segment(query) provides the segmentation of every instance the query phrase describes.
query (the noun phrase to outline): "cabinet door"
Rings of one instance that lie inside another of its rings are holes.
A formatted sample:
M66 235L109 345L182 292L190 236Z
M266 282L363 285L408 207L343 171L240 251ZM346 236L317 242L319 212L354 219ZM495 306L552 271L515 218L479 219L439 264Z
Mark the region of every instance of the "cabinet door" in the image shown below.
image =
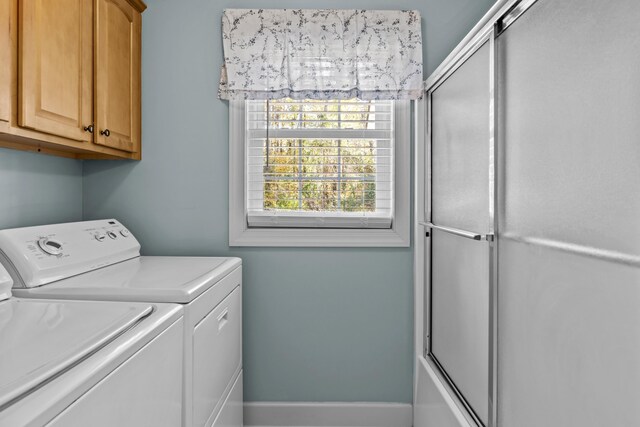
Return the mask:
M93 40L92 30L93 10L91 2L84 0L21 0L18 18L19 34L19 126L80 141L91 141L91 134L83 129L92 123L92 78Z
M125 0L96 0L96 64L95 81L96 87L95 96L96 134L95 143L129 152L140 152L140 63L141 15Z
M11 31L12 7L11 2L0 2L0 93L0 121L7 122L10 120L11 95L12 57Z

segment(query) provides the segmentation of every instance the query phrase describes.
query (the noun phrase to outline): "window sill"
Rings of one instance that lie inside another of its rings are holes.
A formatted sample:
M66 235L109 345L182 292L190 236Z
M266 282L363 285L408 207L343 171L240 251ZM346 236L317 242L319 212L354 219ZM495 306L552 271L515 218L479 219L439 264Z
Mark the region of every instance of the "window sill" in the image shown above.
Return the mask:
M247 228L236 234L230 233L229 240L229 246L286 247L409 247L411 242L402 236L409 233L399 233L394 229L329 229L325 228L319 229L297 228Z
M287 212L258 211L247 214L247 220L249 228L259 227L264 228L305 228L309 229L318 228L341 229L345 228L354 229L390 229L392 226L392 219L390 215L370 214L366 216L360 215L352 215L346 214L338 215L330 213L319 214L315 212Z

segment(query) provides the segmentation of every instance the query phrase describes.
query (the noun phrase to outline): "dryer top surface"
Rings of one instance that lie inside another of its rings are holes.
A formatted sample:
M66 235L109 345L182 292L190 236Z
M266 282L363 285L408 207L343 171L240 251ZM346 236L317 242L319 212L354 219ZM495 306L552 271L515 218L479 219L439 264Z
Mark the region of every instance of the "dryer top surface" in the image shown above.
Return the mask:
M188 303L204 292L242 264L240 258L212 257L182 257L142 256L43 286L29 289L14 289L14 295L27 297L111 300L116 301L137 301L179 303Z

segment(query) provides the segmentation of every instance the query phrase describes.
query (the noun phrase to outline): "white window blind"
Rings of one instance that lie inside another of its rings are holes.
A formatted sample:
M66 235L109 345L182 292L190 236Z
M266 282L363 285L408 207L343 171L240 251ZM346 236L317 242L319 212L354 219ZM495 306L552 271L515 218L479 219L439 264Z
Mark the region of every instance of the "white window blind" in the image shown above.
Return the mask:
M394 194L394 101L326 100L300 100L283 99L246 101L245 131L246 139L246 180L245 185L248 227L354 228L390 228L393 220Z

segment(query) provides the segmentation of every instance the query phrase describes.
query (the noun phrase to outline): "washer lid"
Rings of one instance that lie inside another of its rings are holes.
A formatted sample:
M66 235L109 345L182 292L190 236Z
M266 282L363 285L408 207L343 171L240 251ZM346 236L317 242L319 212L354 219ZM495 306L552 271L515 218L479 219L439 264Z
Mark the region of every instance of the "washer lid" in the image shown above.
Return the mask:
M44 298L99 299L97 300L188 303L211 287L241 264L241 260L237 258L211 257L179 257L143 256L43 286L26 290L14 289L14 295Z
M153 311L152 305L83 301L66 301L28 300L13 298L0 303L0 411L6 405L19 398L78 363L107 344Z

